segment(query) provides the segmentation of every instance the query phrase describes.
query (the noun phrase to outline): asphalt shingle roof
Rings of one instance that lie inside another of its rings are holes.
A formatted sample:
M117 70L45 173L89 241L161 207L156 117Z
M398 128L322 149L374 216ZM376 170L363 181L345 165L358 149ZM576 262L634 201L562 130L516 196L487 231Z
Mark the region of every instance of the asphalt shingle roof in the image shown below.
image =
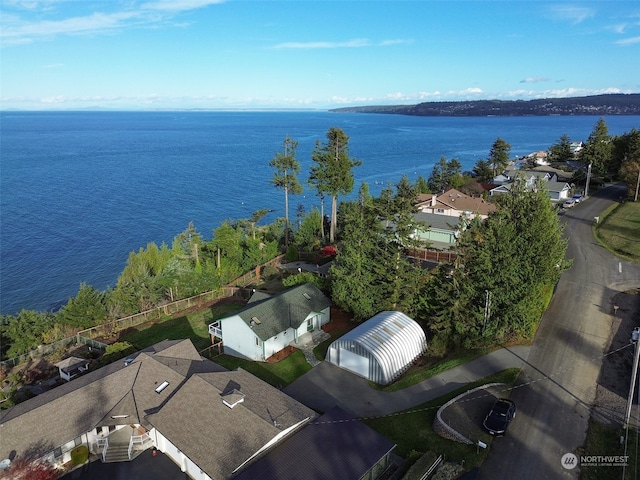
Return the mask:
M180 389L159 412L150 416L149 421L179 449L212 478L222 479L231 477L232 473L278 435L290 427L316 417L315 412L242 369L230 372L197 374L189 378ZM235 391L244 395L243 401L230 408L222 402L226 395Z
M0 458L7 458L14 450L18 455L37 445L43 454L98 426L117 425L136 423L146 424L144 416L160 407L179 386L185 377L184 372L198 371L202 369L213 371L226 370L216 364L202 359L189 340L161 342L130 357L134 359L127 367L121 360L82 376L0 413ZM164 381L169 381L169 386L159 394L154 389ZM119 415L130 415L125 418L111 418Z
M331 301L311 282L293 287L280 293L267 298L249 303L245 308L236 313L255 333L258 337L264 341L290 328L298 328L311 312L320 312L331 305Z
M358 480L382 458L394 448L395 444L385 438L338 407L336 407L314 421L308 424L293 437L278 445L261 458L233 478L237 480L279 480L287 478L310 480Z

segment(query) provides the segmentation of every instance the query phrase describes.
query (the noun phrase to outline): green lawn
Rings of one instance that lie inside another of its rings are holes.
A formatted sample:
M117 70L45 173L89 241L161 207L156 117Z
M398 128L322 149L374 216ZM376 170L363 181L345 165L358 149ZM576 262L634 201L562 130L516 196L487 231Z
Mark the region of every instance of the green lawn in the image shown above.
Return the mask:
M383 387L370 381L370 386L375 389L389 392L401 390L408 387L419 383L425 380L457 366L467 363L492 351L492 349L478 349L450 355L443 359L434 359L430 364L424 365L414 365L396 381L389 385Z
M288 385L300 376L307 372L312 368L306 360L302 351L296 351L291 355L284 359L276 363L253 362L228 355L221 355L213 358L212 360L230 370L240 367L266 382L278 388L282 388Z
M438 454L444 454L446 459L463 465L468 470L479 466L484 460L488 453L489 449L481 449L477 454L477 447L473 445L467 445L442 438L434 432L432 427L438 408L451 399L464 392L481 385L494 382L499 382L511 385L515 382L520 370L515 368L502 371L494 375L469 384L449 394L398 414L363 421L368 425L398 445L394 453L406 458L413 451L421 452L432 451Z
M625 202L616 206L602 215L600 223L595 226L595 231L596 237L603 246L615 254L636 262L640 262L640 202Z
M240 306L231 304L214 305L214 306L197 312L178 317L163 320L139 329L129 329L120 336L119 341L128 341L138 349L142 349L164 340L191 339L196 348L199 352L212 344L208 331L208 325L214 321L240 309Z
M624 444L621 444L620 438L626 434L621 427L606 426L594 420L590 420L587 435L587 441L585 447L574 453L580 457L580 455L591 456L597 455L604 456L620 456L624 455ZM585 466L581 468L580 480L597 480L606 478L628 480L637 478L639 434L632 427L629 431L627 445L628 465L625 471L625 476L622 475L623 467L603 466Z

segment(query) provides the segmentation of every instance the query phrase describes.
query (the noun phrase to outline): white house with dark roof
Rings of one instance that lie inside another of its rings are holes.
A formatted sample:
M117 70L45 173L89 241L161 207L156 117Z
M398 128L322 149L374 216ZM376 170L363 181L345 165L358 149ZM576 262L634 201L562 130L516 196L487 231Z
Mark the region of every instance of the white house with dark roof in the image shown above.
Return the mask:
M330 321L330 312L331 302L312 282L293 287L275 295L267 296L262 292L256 292L245 308L228 317L219 320L209 325L209 332L214 343L216 338L221 339L223 343L224 353L256 361L263 361L279 352L289 345L294 345L307 342L313 332L320 330L322 326Z
M88 370L89 368L90 360L76 357L72 356L65 359L61 361L56 363L55 365L59 370L59 374L62 379L69 381L76 376Z
M290 435L307 422L317 416L315 412L273 387L243 370L230 371L200 356L190 340L163 341L133 355L126 362L120 361L89 373L0 413L0 458L12 459L29 454L59 464L69 462L72 448L83 444L105 461L126 461L153 446L167 455L191 478L199 480L224 479L229 478L263 452Z

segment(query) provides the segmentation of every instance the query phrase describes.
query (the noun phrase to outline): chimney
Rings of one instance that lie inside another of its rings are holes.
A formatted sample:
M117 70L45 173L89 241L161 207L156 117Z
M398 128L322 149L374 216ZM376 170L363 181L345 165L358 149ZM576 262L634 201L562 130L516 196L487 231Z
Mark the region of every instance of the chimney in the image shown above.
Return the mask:
M433 194L431 200L431 206L434 207L436 206L437 198L435 194Z

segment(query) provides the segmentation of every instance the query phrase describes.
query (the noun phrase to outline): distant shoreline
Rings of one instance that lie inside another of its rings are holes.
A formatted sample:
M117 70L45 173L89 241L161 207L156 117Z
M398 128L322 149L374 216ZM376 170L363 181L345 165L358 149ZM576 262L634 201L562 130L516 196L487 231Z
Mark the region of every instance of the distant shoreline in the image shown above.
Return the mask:
M529 100L490 100L443 102L426 102L414 105L370 106L346 107L328 110L335 113L370 113L420 116L477 117L515 117L538 116L600 116L623 115L627 116L640 115L640 94L607 94L601 95L580 97L552 98Z

